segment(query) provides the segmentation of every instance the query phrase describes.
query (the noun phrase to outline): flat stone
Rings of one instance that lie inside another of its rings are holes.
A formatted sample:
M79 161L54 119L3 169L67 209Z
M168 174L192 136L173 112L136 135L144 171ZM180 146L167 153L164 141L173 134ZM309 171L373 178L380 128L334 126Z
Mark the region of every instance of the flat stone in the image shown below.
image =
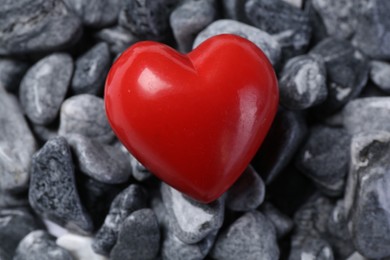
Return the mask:
M212 257L217 260L222 259L226 260L235 259L262 259L273 260L279 259L279 250L276 239L276 233L272 224L264 215L257 211L252 211L246 213L238 219L219 235L211 252Z
M160 231L156 216L151 209L142 209L134 212L123 221L119 232L118 241L112 250L110 257L112 260L139 259L155 259L159 251L160 243Z
M261 211L264 215L266 217L271 221L275 228L277 238L279 239L282 238L288 234L293 228L294 224L292 220L286 215L281 212L275 207L270 203L266 202L268 203L264 203L261 207Z
M32 156L36 149L36 142L29 128L18 103L17 99L12 95L7 93L1 85L0 87L0 140L0 190L16 191L25 190L28 185L28 172Z
M217 15L216 4L216 0L207 0L203 1L193 0L185 1L180 5L171 13L170 20L170 24L172 28L174 36L178 45L178 49L182 52L188 52L192 49L192 45L195 38L197 34L216 19Z
M279 43L268 33L257 28L234 20L223 19L215 21L198 34L194 42L193 48L195 48L204 41L209 38L216 35L223 34L233 34L238 35L251 41L259 47L265 54L273 65L277 64L280 58L281 53L281 49Z
M101 255L97 254L93 251L91 246L92 240L92 238L87 236L82 236L74 234L69 233L62 236L58 237L56 241L57 245L65 249L70 252L75 260L107 260L109 259Z
M38 215L49 219L68 229L81 233L91 232L93 229L92 221L81 203L76 187L72 157L69 146L63 137L58 137L48 141L33 157L30 172L30 180L29 199L31 206Z
M328 92L326 82L326 71L324 63L319 56L300 55L302 56L297 56L287 61L281 73L279 81L280 99L280 104L289 109L296 110L306 109L315 105L322 103L326 98Z
M108 122L105 111L104 103L104 99L88 94L82 94L80 95L72 96L64 101L61 108L60 118L59 135L65 135L74 133L83 135L92 139L105 143L109 143L114 139L114 135Z
M77 59L75 63L75 70L72 81L71 88L74 94L78 94L87 93L96 95L102 93L103 88L105 80L111 64L111 57L108 44L103 42L97 44Z
M209 204L203 204L183 195L183 194L164 183L161 183L161 192L163 201L169 216L169 221L174 233L179 239L185 243L191 244L199 242L214 231L219 229L223 225L225 200L224 196Z
M109 46L111 53L116 54L118 54L122 52L136 42L139 41L138 37L137 37L132 33L128 30L120 26L113 26L115 27L105 28L97 32L94 36L97 39L106 42Z
M30 233L26 236L21 241L18 246L15 253L14 260L50 260L54 259L59 260L72 260L74 259L70 253L56 244L54 237L49 234L45 231L41 230L37 230Z
M28 64L25 62L13 59L5 58L0 58L0 85L4 88L9 91L15 92L19 88L19 84L22 78L28 67Z
M2 36L0 39L0 55L22 54L34 52L48 52L66 48L70 46L80 38L82 31L81 21L73 12L69 10L63 2L59 0L35 0L37 1L21 0L15 1L11 0L7 0L0 6L0 32Z
M227 192L226 207L234 211L246 211L255 210L264 201L265 195L265 185L259 174L255 171L253 167L249 165L243 173Z
M147 194L145 190L140 186L136 184L132 184L127 188L120 193L114 200L111 205L110 210L105 220L103 225L96 234L93 242L92 247L95 252L99 254L108 256L113 248L117 241L119 231L121 230L121 226L125 219L132 213L137 210L147 207Z
M28 118L35 124L47 125L54 121L58 114L59 110L67 92L73 72L73 63L72 59L68 54L60 53L55 53L40 60L29 69L25 75L20 85L20 89L19 94L21 105Z
M331 196L340 195L343 193L345 186L345 176L347 175L349 163L349 152L351 137L345 129L341 128L336 128L318 125L310 129L310 134L306 142L301 149L297 157L296 162L297 167L307 176L315 182L324 193Z
M390 92L390 63L385 62L381 61L371 61L370 64L370 77L371 79L375 84L377 86L384 91L388 93Z

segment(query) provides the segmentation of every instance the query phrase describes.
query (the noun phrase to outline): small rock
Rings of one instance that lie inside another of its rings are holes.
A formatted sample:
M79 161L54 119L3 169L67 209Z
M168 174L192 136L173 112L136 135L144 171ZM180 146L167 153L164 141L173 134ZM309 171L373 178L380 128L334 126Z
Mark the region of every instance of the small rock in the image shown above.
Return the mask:
M222 226L224 217L224 206L225 198L223 197L209 204L203 204L183 195L183 194L164 183L161 183L161 192L164 204L167 210L169 217L169 221L174 233L179 239L185 243L191 244L199 242L214 231L219 229Z
M91 237L77 235L75 234L66 234L56 239L58 240L56 240L57 245L67 250L72 254L74 259L77 260L108 260L106 257L96 254L92 249L91 245L92 241Z
M160 231L156 216L151 209L141 209L133 213L124 220L121 226L118 237L118 241L112 250L110 255L112 260L138 259L142 260L149 259L155 259L159 251L160 243Z
M109 46L111 53L116 54L118 54L122 52L133 44L139 40L134 34L120 26L117 26L109 28L105 28L99 31L95 34L95 38L102 41L106 42Z
M204 41L211 37L221 34L235 34L247 39L251 41L259 47L265 54L274 66L279 61L281 53L280 45L272 36L265 32L255 27L239 22L233 20L223 19L222 20L218 20L209 25L208 27L199 33L194 42L193 48L195 48Z
M303 4L304 0L283 0L284 2L289 3L289 4L301 9Z
M74 172L74 167L71 154L70 149L65 139L60 137L47 141L44 146L33 156L30 173L30 179L29 200L31 205L35 212L41 216L49 219L71 230L83 233L93 231L92 221L81 203L76 186Z
M249 165L247 169L244 172L228 191L227 196L226 203L226 207L234 211L246 211L255 210L264 201L265 193L265 186L263 181L257 172Z
M60 118L59 135L65 135L74 133L83 135L92 139L105 143L109 143L114 139L114 135L108 122L105 111L104 103L104 99L88 94L82 94L80 95L72 96L63 102L61 109Z
M226 260L233 259L262 259L273 260L279 259L279 249L277 243L275 230L271 222L262 214L256 211L252 211L245 214L238 219L219 235L211 252L212 257L217 260L222 259Z
M24 62L12 59L4 58L0 58L0 86L1 86L7 90L10 91L16 92L19 86L20 81L26 71L28 67L28 64Z
M20 90L19 92L21 105L29 119L36 124L46 125L49 124L55 120L58 114L61 105L67 92L73 72L73 62L71 57L67 54L61 53L53 54L42 59L32 66L25 75L20 85Z
M131 164L132 171L132 175L137 181L141 181L141 182L150 178L152 175L135 157L130 154L131 158L130 160Z
M229 19L235 20L247 23L247 19L245 11L245 5L246 1L238 0L224 0L222 2L224 14L224 18L225 17Z
M355 252L349 256L346 260L368 260L367 258L363 257L360 253L356 251L357 252Z
M77 41L81 35L82 31L81 21L74 13L67 9L66 5L61 0L38 0L34 1L24 0L15 1L7 0L0 6L0 33L3 37L0 37L0 55L21 54L35 52L47 52L62 49L68 47L73 43Z
M192 45L195 38L198 33L215 20L217 15L216 4L216 0L207 0L203 1L193 0L184 2L173 11L170 17L170 24L172 28L175 38L178 44L178 47L181 52L188 52L192 49Z
M111 58L108 44L103 42L97 44L76 60L75 65L75 70L72 81L72 91L76 94L80 94L85 93L92 94L96 95L101 93L102 91L105 79L111 64Z
M13 95L9 94L0 86L0 151L0 190L9 191L16 191L25 190L28 185L28 169L31 161L31 157L36 149L36 143L19 106L17 99Z
M351 136L342 128L335 128L323 126L316 126L311 129L307 142L303 146L300 151L296 161L296 165L301 171L315 182L325 194L332 196L341 195L344 190L345 184L345 176L347 175L349 162L349 149L351 140Z
M45 142L49 140L50 139L57 137L58 133L58 124L57 120L53 123L49 125L45 125L31 124L31 127L36 137L41 141Z
M118 236L121 226L124 221L129 215L135 211L147 206L147 193L140 185L132 184L126 189L121 192L114 200L111 205L109 213L106 217L103 225L96 234L92 246L93 249L96 253L108 256L117 241Z
M287 61L281 73L279 82L280 98L280 103L286 108L294 110L305 109L323 102L327 97L326 74L325 66L320 57L306 55L302 55L293 58Z
M47 219L43 219L43 221L49 234L50 234L57 238L65 234L68 234L69 232L68 230L51 221Z
M261 208L262 213L272 222L275 228L277 238L279 239L284 237L286 235L292 230L294 225L292 220L281 212L271 204L269 203L264 203Z
M390 92L390 63L379 61L371 61L370 64L370 77L373 82L382 90L388 93Z
M291 247L292 247L288 260L304 260L308 259L323 260L335 260L334 255L331 247L329 243L325 240L316 236L311 236L311 234L307 234L306 236L297 238L293 237L292 243Z
M54 259L59 260L72 260L74 259L70 253L64 249L56 245L54 238L45 231L41 230L37 230L32 232L25 236L18 246L15 253L14 260L50 260Z

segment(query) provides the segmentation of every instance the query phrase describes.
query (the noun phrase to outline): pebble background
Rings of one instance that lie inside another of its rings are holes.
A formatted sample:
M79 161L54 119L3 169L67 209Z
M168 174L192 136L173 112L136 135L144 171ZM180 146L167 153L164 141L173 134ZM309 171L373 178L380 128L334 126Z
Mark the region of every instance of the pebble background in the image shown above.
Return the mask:
M0 260L33 260L115 260L138 259L195 260L201 259L242 260L390 260L390 96L390 0L60 0L1 0L0 7ZM273 64L279 79L280 107L272 127L264 143L242 176L220 199L207 205L196 202L158 180L130 154L115 137L108 123L104 109L103 90L105 77L112 63L125 48L140 40L161 41L183 52L188 52L208 38L221 33L233 33L249 39L262 49Z

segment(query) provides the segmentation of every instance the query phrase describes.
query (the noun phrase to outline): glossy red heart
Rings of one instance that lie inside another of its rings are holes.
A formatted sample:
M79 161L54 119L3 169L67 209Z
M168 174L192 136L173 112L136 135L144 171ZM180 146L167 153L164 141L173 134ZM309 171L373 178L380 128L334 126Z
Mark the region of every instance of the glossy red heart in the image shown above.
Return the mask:
M117 136L131 153L146 167L162 180L180 191L201 202L208 203L220 197L235 181L245 169L264 139L276 113L278 102L278 94L277 79L270 63L262 51L251 42L238 36L228 34L215 36L207 40L187 55L182 54L163 44L147 41L134 44L119 57L110 70L105 86L105 103L109 121Z

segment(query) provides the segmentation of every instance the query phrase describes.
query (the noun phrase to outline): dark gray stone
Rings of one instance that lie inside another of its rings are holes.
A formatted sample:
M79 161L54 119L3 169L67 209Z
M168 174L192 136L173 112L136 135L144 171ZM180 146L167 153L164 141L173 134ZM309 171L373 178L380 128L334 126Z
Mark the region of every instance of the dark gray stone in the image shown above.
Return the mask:
M280 103L285 107L292 110L297 109L297 110L309 108L310 107L321 103L327 98L326 71L325 66L321 58L318 56L301 55L288 60L281 73L279 81L280 99Z
M222 259L226 260L235 259L260 259L275 260L279 259L279 249L277 243L275 230L271 222L262 214L256 211L252 211L245 214L238 219L219 235L211 252L212 257L217 260Z
M105 111L104 100L101 98L88 94L82 94L80 95L72 96L64 101L61 108L60 118L59 135L65 135L74 133L83 135L92 139L105 143L109 143L114 139L114 135L108 122Z
M0 85L7 90L10 91L16 92L19 86L21 79L26 71L29 65L25 62L12 59L4 58L0 58Z
M267 202L263 204L261 208L261 212L271 221L275 228L277 238L279 239L282 238L288 234L293 228L294 224L292 220L281 212L271 204Z
M367 132L379 130L380 131L390 131L390 122L388 118L390 111L390 97L371 97L369 98L362 98L356 99L347 104L343 111L344 123L345 129L352 135L362 132Z
M351 223L350 225L351 235L355 247L361 254L370 259L378 259L390 256L390 249L388 246L390 242L390 225L389 221L390 215L390 196L388 186L390 182L390 169L389 165L390 155L390 132L375 132L367 133L363 132L354 136L352 140L351 151L351 163L348 181L344 198L345 204L346 215Z
M13 193L8 191L4 191L0 189L0 209L5 208L14 208L26 206L28 205L28 199L25 193L26 192L18 193Z
M131 158L130 160L131 164L132 172L132 176L138 181L144 181L150 178L152 175L135 157L130 154Z
M306 143L302 147L298 155L296 162L297 167L307 176L313 180L325 194L332 196L337 195L341 195L344 190L345 184L345 176L347 175L349 163L349 150L351 138L347 131L342 128L334 128L320 125L312 128Z
M371 61L370 64L370 77L371 79L379 88L388 93L390 92L390 63L381 61Z
M118 241L112 250L110 257L113 260L124 260L129 259L134 260L138 259L142 260L151 259L155 259L158 253L160 245L160 231L156 216L151 209L142 209L137 211L136 211L126 218L123 223L119 232Z
M236 20L244 22L248 22L247 21L245 10L245 6L246 0L223 0L222 3L224 12L224 16L229 19Z
M20 97L20 101L25 113L33 123L45 125L49 124L55 120L58 114L61 105L67 92L73 72L73 62L71 57L68 54L59 53L53 54L42 59L32 66L25 75L20 85L20 89L19 93Z
M199 242L214 231L219 229L223 225L225 200L224 196L209 204L203 204L183 195L183 194L164 183L161 183L161 192L163 201L169 216L169 221L174 233L179 239L185 243L191 244Z
M215 21L198 34L194 42L193 48L195 48L204 41L213 36L221 34L235 34L247 39L251 41L259 47L265 54L273 65L277 64L280 58L281 53L281 49L279 43L270 35L264 31L252 26L239 22L233 20L224 19Z
M172 12L170 18L170 24L172 28L174 36L178 45L178 49L183 52L187 52L191 51L193 42L197 34L216 19L217 13L215 0L206 0L202 1L194 0L188 0L190 1L185 1Z
M348 41L331 38L327 38L315 46L309 53L321 56L324 60L327 72L328 97L316 110L321 114L330 114L335 112L344 106L350 100L358 96L361 91L366 84L368 77L369 68L367 59L360 51L352 46Z
M103 42L97 44L76 60L75 65L75 71L73 77L71 86L73 93L78 94L87 93L96 95L102 93L103 88L105 80L111 64L111 57L108 44Z
M124 0L97 0L93 1L85 0L64 0L65 4L79 16L83 22L84 25L94 27L103 27L111 25L116 23L118 18L119 12L123 4Z
M137 210L142 208L146 208L147 204L147 193L140 185L132 184L127 188L120 193L114 200L111 205L109 213L106 217L103 225L96 234L92 246L93 250L97 253L108 256L117 241L119 231L121 230L121 225L130 214Z
M24 237L19 244L16 250L13 260L68 260L72 260L74 259L70 253L56 244L54 237L45 231L41 230L37 230L30 233Z
M116 54L118 54L122 52L133 44L139 40L134 34L120 26L114 26L116 27L106 28L101 30L97 32L94 36L99 40L106 42L109 46L111 53Z
M0 158L0 190L8 191L12 190L16 191L21 190L25 190L28 185L28 169L31 161L31 157L36 149L36 143L19 106L17 99L13 95L9 94L0 85Z
M264 201L265 193L265 186L263 181L259 175L254 169L253 167L249 165L239 178L227 192L226 207L234 211L246 211L255 210Z
M76 186L74 172L74 167L69 145L63 137L58 137L48 141L33 157L30 172L30 177L29 200L32 207L40 216L51 220L66 228L80 233L91 232L93 229L92 221L81 203Z
M81 172L101 182L111 184L117 184L126 182L130 178L131 172L131 165L127 154L118 147L103 144L97 141L78 134L73 134L66 137L76 157L77 164Z
M19 54L35 52L46 52L61 49L68 47L73 43L77 41L81 35L82 30L81 21L74 13L67 9L66 5L60 0L38 0L34 1L24 0L6 0L2 2L0 9L0 33L3 35L0 38L0 55Z

